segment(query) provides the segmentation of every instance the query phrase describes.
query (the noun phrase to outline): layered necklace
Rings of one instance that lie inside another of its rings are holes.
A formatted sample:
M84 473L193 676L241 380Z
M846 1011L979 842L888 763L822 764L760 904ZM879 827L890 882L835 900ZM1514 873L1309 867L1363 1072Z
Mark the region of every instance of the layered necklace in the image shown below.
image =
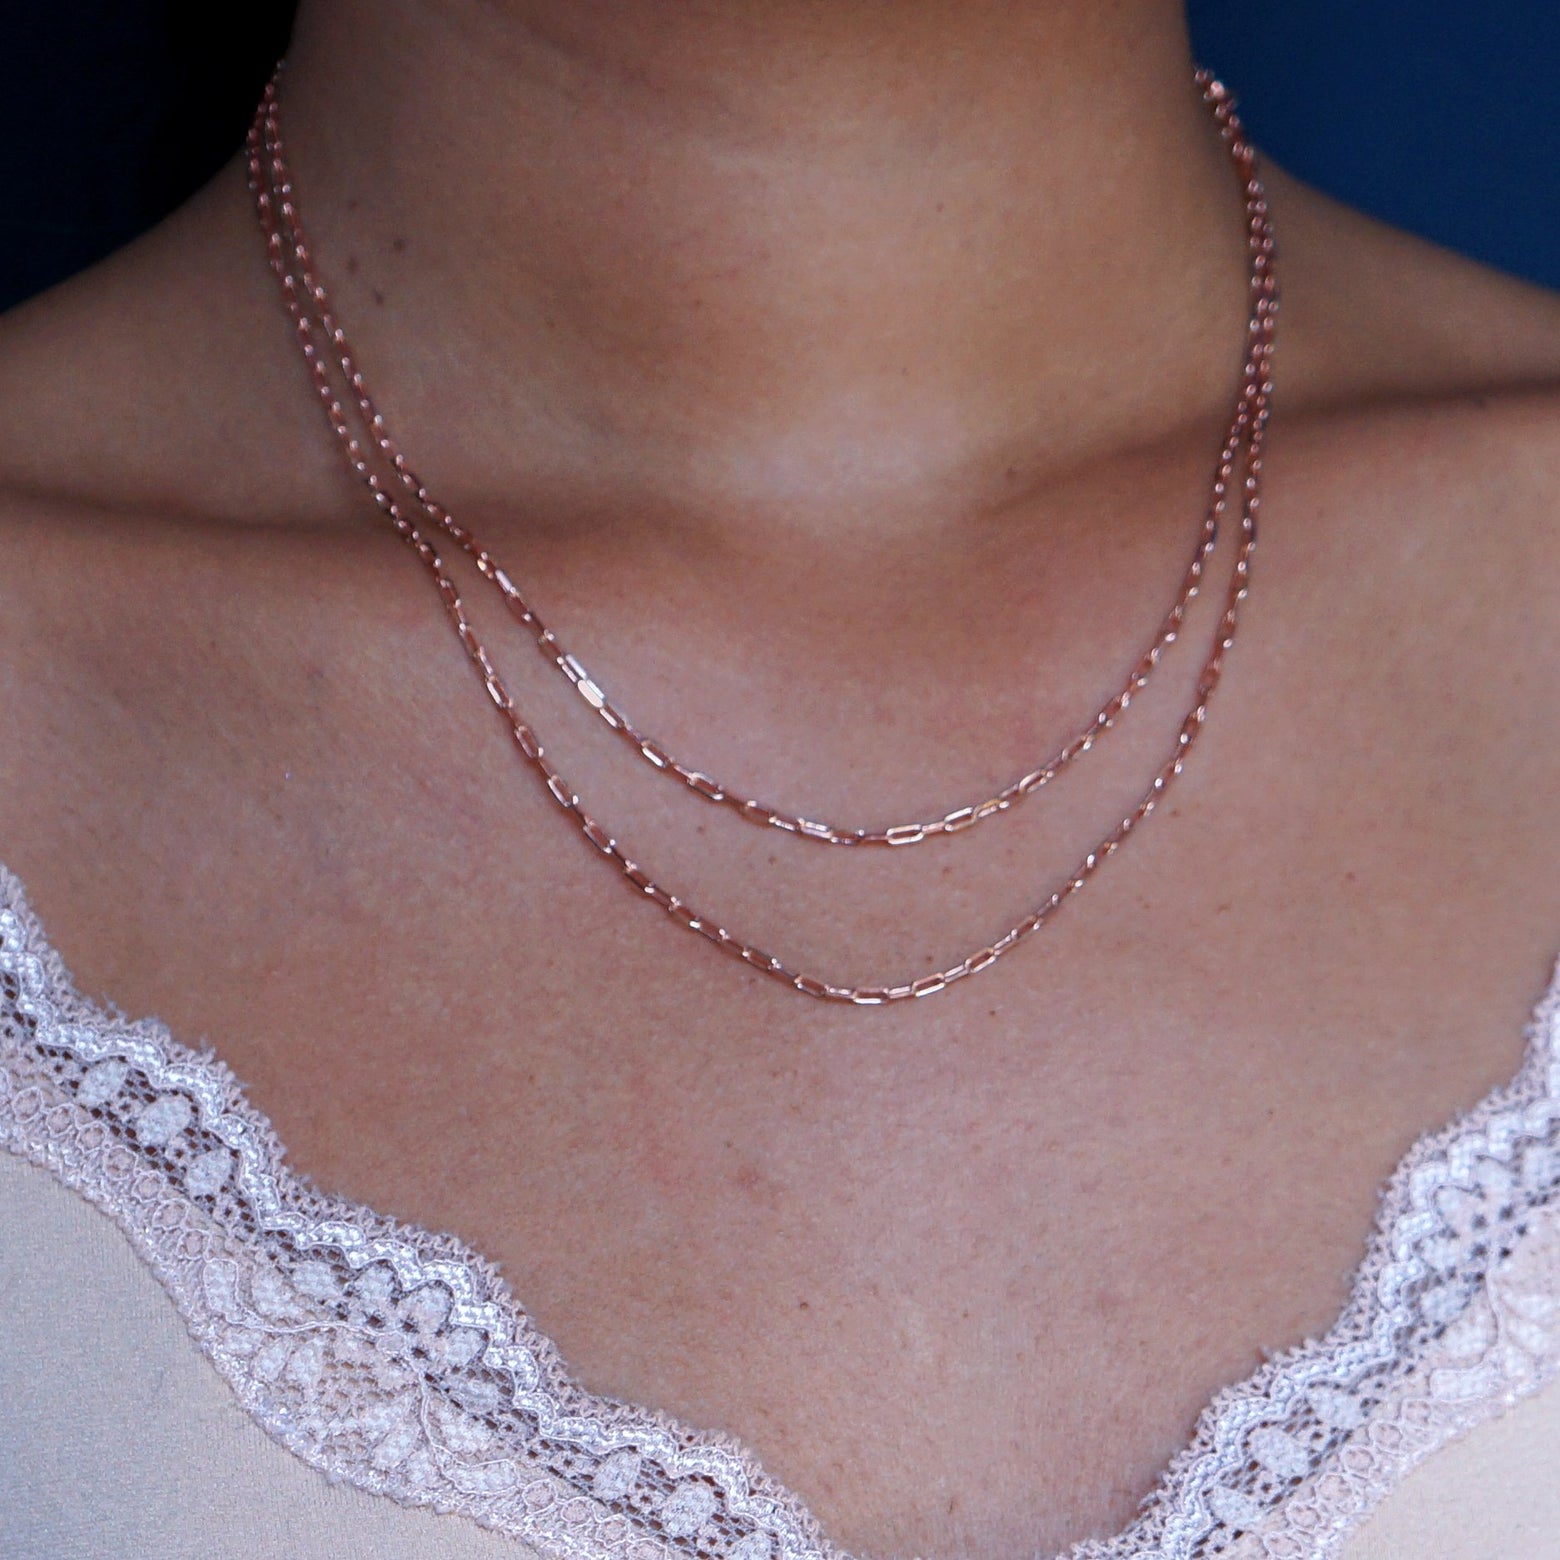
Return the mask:
M1180 773L1199 735L1236 634L1238 610L1246 595L1255 540L1277 300L1270 215L1254 156L1226 89L1205 71L1196 78L1244 191L1249 258L1249 314L1247 352L1233 413L1218 455L1208 508L1174 600L1122 686L1061 747L994 794L932 818L875 827L849 827L790 811L745 793L680 760L629 718L534 610L512 577L421 481L379 412L314 264L285 155L275 82L262 97L248 140L250 182L269 255L315 388L348 464L385 518L427 570L461 645L522 758L567 820L633 892L734 960L811 998L870 1006L929 996L985 969L1039 931L1150 814ZM625 742L657 773L751 824L826 846L899 849L965 831L1010 809L1057 777L1111 730L1177 638L1222 526L1232 509L1239 517L1239 538L1221 617L1176 738L1133 808L1090 847L1063 882L1000 936L936 973L893 985L840 985L792 966L750 943L660 884L588 811L516 705L466 612L459 590L433 538L442 538L464 551L541 653L619 740Z

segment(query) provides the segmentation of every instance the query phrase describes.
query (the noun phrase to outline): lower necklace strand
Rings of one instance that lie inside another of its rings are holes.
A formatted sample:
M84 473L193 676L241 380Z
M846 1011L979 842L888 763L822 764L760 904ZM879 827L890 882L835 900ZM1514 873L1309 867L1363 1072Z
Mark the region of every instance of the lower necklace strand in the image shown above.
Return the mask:
M465 651L524 759L586 840L616 866L626 881L678 923L749 967L815 999L871 1006L928 996L984 969L1038 931L1147 817L1179 774L1201 731L1236 632L1239 607L1247 594L1260 497L1263 444L1272 387L1269 375L1277 301L1271 223L1254 156L1224 87L1204 71L1197 78L1244 188L1251 264L1250 344L1236 413L1221 455L1213 505L1178 599L1126 686L1057 757L977 808L964 808L937 821L878 831L839 831L736 797L697 771L686 770L632 727L528 609L505 573L424 489L384 429L323 290L312 275L282 156L274 85L267 89L249 139L250 178L269 254L319 395L354 470L430 574ZM1030 794L1090 745L1126 706L1178 631L1215 538L1241 448L1245 450L1239 541L1223 613L1174 744L1135 807L1087 852L1064 883L996 940L932 975L893 985L838 985L802 971L746 942L650 877L586 810L517 709L467 616L458 590L435 547L374 472L335 392L317 340L319 334L333 348L377 448L386 456L424 514L470 553L544 651L557 647L556 662L609 724L639 746L644 756L711 800L734 806L746 818L832 843L897 845L964 828Z

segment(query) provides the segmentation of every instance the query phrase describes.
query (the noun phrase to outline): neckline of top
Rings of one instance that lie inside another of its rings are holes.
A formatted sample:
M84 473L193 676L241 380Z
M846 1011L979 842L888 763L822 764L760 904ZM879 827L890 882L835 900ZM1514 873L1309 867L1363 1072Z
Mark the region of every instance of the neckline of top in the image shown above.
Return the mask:
M0 1141L53 1169L116 1217L173 1295L195 1335L263 1428L307 1461L363 1488L466 1515L528 1542L550 1560L672 1560L846 1560L802 1500L767 1475L755 1454L725 1435L695 1430L664 1414L588 1393L511 1293L495 1266L460 1242L320 1192L285 1165L283 1144L222 1060L179 1043L158 1020L132 1020L82 995L30 907L21 881L0 862L0 1043L9 1006L24 1019L57 1099L118 1128L117 1151L164 1177L163 1203L210 1222L226 1245L192 1280L154 1230L154 1218L108 1187L108 1171L20 1126L17 1078L7 1079L0 1046ZM1132 1523L1109 1539L1081 1541L1056 1560L1182 1560L1250 1530L1338 1450L1382 1391L1467 1305L1471 1277L1509 1255L1487 1231L1492 1211L1522 1235L1521 1215L1560 1195L1560 967L1532 1016L1521 1068L1473 1107L1417 1138L1382 1189L1374 1228L1343 1308L1325 1335L1275 1355L1248 1377L1215 1393ZM229 1334L253 1332L265 1311L253 1273L229 1294L234 1251L286 1274L294 1335L299 1305L316 1304L342 1319L372 1276L378 1301L438 1317L426 1335L446 1342L417 1358L441 1433L422 1427L450 1466L405 1454L391 1467L381 1444L353 1454L304 1430L298 1401L251 1371L259 1344L234 1351ZM1461 1264L1450 1268L1433 1253L1450 1242ZM166 1129L193 1139L181 1161ZM472 1455L452 1480L462 1434ZM243 1208L224 1225L223 1199ZM218 1182L213 1155L232 1160ZM121 1100L127 1077L141 1092Z

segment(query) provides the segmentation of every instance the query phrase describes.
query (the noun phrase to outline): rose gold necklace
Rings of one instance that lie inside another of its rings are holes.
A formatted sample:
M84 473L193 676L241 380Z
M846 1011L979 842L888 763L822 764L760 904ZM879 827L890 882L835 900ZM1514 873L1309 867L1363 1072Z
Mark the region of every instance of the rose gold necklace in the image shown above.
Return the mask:
M1271 224L1254 157L1225 88L1204 71L1196 76L1245 191L1250 262L1248 351L1235 411L1218 459L1210 505L1177 597L1123 686L1072 739L1045 761L979 804L962 807L933 820L874 829L843 828L776 809L681 763L631 722L533 611L506 571L427 490L388 431L314 268L284 154L274 81L265 91L248 142L250 181L269 254L318 394L351 468L431 575L460 641L524 759L585 838L617 867L625 880L679 923L750 967L812 997L869 1006L930 995L986 967L1038 930L1124 841L1178 775L1200 731L1236 632L1238 606L1246 595L1260 499L1262 448L1272 387L1269 373L1277 302ZM904 846L968 829L1037 791L1093 746L1139 692L1180 630L1229 505L1231 483L1244 450L1239 543L1223 614L1174 746L1133 811L1092 847L1065 883L997 940L934 975L892 986L839 986L797 970L739 938L654 881L586 811L515 706L466 614L457 588L438 552L372 464L331 376L337 371L371 444L417 510L467 552L542 653L614 732L659 771L748 821L827 844Z

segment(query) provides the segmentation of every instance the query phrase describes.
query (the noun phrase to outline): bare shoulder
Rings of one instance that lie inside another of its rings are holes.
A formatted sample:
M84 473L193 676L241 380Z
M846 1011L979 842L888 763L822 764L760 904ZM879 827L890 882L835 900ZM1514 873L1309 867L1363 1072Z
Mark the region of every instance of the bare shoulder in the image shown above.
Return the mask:
M1362 533L1348 538L1385 564L1431 554L1442 560L1447 585L1470 597L1492 589L1513 609L1526 602L1526 631L1544 636L1529 648L1560 658L1560 332L1560 294L1495 271L1342 205L1277 172L1271 179L1279 233L1282 295L1275 417L1275 458L1289 456L1303 497Z
M1299 372L1298 398L1309 405L1340 408L1517 391L1560 391L1560 293L1520 280L1369 217L1276 170L1269 176L1280 248L1283 335L1291 340L1289 373Z
M0 824L12 835L28 821L18 810L37 788L17 783L23 749L32 746L68 758L102 748L102 732L155 706L158 686L188 675L190 578L209 591L219 553L226 567L258 553L259 532L277 538L313 523L341 492L341 480L275 308L238 170L232 167L166 222L109 259L0 318L0 732Z
M334 461L286 329L278 329L276 305L238 169L230 167L165 222L100 264L0 317L0 499L13 519L53 503L68 511L167 517L246 525L296 523L319 512L321 492L333 496Z

